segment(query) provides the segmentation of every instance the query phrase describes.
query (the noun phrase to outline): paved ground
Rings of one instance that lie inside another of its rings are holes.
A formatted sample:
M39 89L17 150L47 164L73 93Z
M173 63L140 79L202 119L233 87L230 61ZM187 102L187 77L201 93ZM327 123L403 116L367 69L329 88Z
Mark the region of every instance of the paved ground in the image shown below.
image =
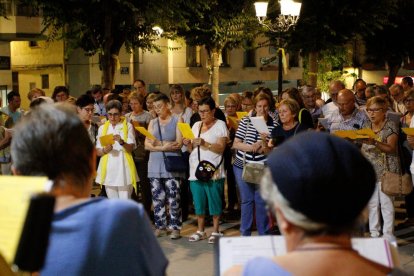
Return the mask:
M169 276L187 275L208 276L214 275L214 246L210 244L206 240L190 243L187 238L196 231L196 223L195 219L191 219L185 222L182 232L182 238L174 241L167 237L160 237L159 241L166 255L170 262L167 272ZM400 260L403 269L410 275L414 275L414 226L410 226L396 231L396 235L398 240ZM220 227L226 236L240 236L238 229L240 224L236 221L223 223ZM212 233L212 227L206 229L207 234ZM403 211L397 208L397 217L398 211ZM399 223L401 220L397 220Z

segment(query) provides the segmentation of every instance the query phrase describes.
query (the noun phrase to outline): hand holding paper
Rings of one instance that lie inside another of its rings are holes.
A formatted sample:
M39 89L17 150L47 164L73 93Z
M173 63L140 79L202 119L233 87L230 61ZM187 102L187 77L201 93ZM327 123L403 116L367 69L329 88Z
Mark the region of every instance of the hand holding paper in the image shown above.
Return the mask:
M113 145L115 142L113 135L114 134L108 134L110 135L106 135L99 137L100 142L103 148L104 147L109 145Z
M266 134L270 134L265 120L264 117L250 117L251 122L252 124L260 134L264 133Z
M195 137L189 124L187 123L178 123L178 127L183 137L183 138L188 139L194 139Z

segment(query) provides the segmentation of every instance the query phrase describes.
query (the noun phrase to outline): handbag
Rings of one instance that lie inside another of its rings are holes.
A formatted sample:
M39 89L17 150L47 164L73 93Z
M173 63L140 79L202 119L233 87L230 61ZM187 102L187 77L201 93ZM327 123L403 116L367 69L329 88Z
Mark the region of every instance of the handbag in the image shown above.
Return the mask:
M385 171L383 174L381 181L381 191L386 194L390 196L397 196L408 195L413 189L413 184L411 178L411 174L407 173L401 174L403 173L396 173L389 171L388 161L384 153L384 161ZM400 167L401 169L401 165L399 163Z
M246 163L246 154L244 151L243 161L243 165L242 178L245 182L259 185L261 181L261 179L264 173L265 165L261 163ZM246 136L247 134L247 130L250 125L250 119L246 128ZM253 153L253 162L255 157ZM246 137L245 135L244 142L246 141Z
M223 161L223 156L222 154L221 159L218 165L216 166L210 162L206 160L200 160L200 146L197 147L198 153L198 157L199 163L196 168L195 175L195 177L199 180L203 182L207 182L211 180L215 173L218 168L219 168ZM203 124L202 122L200 128L199 132L198 137L200 137Z
M179 173L188 171L188 161L186 161L182 154L181 150L179 150L180 155L176 156L167 156L163 150L162 152L166 171L171 172L175 172ZM160 137L161 144L162 146L163 142L160 125L159 118L158 121L158 126Z

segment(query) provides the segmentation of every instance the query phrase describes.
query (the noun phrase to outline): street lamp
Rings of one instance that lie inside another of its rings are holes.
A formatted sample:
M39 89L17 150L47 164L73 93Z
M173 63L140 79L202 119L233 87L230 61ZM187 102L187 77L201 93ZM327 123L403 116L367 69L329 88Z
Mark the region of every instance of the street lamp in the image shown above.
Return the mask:
M282 41L281 33L287 32L290 28L295 26L298 20L302 4L291 0L281 0L279 1L281 8L281 14L276 18L275 22L271 23L267 23L265 20L267 15L267 10L268 2L261 1L254 3L257 17L260 24L267 28L270 32L279 34L278 35L277 43L278 45L278 95L282 90L283 74L282 70L283 64L282 60L284 52Z

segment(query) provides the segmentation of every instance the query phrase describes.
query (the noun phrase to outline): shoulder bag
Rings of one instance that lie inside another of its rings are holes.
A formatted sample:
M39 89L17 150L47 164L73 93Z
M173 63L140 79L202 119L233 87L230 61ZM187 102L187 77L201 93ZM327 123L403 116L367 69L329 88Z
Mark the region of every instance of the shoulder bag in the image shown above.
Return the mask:
M198 153L198 157L199 163L197 166L195 173L195 177L199 180L203 182L207 182L211 180L215 173L218 168L219 168L223 161L223 154L221 157L219 164L216 166L210 162L206 160L200 160L200 146L197 147ZM203 124L202 122L200 128L198 135L198 139L200 137Z
M259 185L261 181L261 179L264 173L265 165L261 163L246 163L246 152L244 152L243 161L243 165L242 178L245 182ZM244 140L244 144L246 142L246 138L248 129L250 125L250 119L247 120L249 120L246 128L246 132ZM254 153L253 156L253 160L254 162L255 155Z
M385 170L381 180L381 191L386 194L390 196L397 196L408 195L413 189L413 184L411 178L411 174L407 173L401 173L402 168L400 164L400 173L396 173L389 171L388 160L387 162L386 154L383 154L384 158L384 164Z
M179 150L180 155L176 156L167 156L164 151L162 151L165 167L168 172L177 172L179 173L188 171L188 163L183 156L181 150ZM160 123L159 119L157 120L158 124L157 123L160 136L161 145L163 145L163 141L161 132Z

